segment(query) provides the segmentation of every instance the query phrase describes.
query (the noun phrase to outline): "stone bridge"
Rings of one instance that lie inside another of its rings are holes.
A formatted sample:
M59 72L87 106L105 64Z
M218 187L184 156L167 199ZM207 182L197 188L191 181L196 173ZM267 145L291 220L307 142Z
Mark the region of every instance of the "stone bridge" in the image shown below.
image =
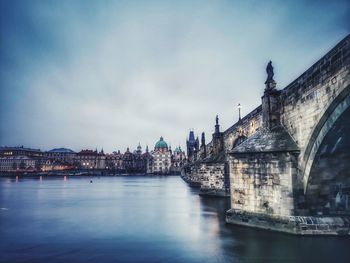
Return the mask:
M226 171L230 177L231 208L227 213L227 222L232 223L298 234L349 234L350 218L350 83L349 71L350 37L349 35L284 89L279 89L273 77L273 68L270 63L267 68L268 75L262 99L262 104L225 131L221 133L223 147L215 152L214 133L213 140L205 148L208 155L204 159L199 157L204 148L198 151L196 163L203 164L204 160L223 153L225 157L220 160L227 165Z
M228 151L228 161L230 165L231 193L231 209L227 214L227 222L302 234L332 234L349 233L350 199L350 136L346 133L350 133L350 97L349 56L350 37L348 36L304 73L284 89L278 90L272 77L266 81L260 114L261 118L260 126L254 133L249 134L249 125L243 127L248 138Z

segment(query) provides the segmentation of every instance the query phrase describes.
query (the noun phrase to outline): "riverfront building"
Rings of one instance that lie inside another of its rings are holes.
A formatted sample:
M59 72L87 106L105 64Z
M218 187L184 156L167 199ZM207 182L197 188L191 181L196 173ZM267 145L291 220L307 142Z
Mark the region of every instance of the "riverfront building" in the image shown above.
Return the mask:
M22 146L20 147L0 147L0 171L34 171L40 168L42 164L46 162L45 158L43 158L43 152L37 149L26 148Z
M97 148L94 152L93 150L86 149L81 151L77 153L74 159L74 165L80 169L105 169L106 167L106 157L103 151L103 149L99 152L98 153Z
M0 157L0 171L35 171L38 166L40 161L38 158L19 155L15 156Z
M73 163L76 156L76 152L73 151L73 150L65 148L56 148L43 153L45 154L42 154L49 159L50 159L64 163L74 164Z
M150 154L149 149L147 145L146 147L146 151L142 156L143 164L145 169L145 173L150 174L151 174L153 170L152 171L153 167L153 157L151 153Z
M171 160L172 165L171 166L171 171L176 173L180 173L181 172L181 168L185 163L186 159L186 155L185 151L182 150L180 144L178 147L177 146L173 152Z
M106 169L113 171L119 171L122 169L123 161L123 156L120 151L114 151L113 153L109 154L107 152L106 157Z
M140 142L135 151L130 151L129 146L123 154L119 150L109 154L105 154L102 148L101 151L86 149L76 152L67 148L57 148L44 152L37 149L33 149L21 147L0 147L0 171L7 172L44 172L68 170L105 170L111 173L135 173L160 174L179 173L181 167L186 160L185 152L181 150L180 145L176 148L173 155L170 147L162 137L156 143L153 151L149 151L148 146L143 154Z
M155 145L154 150L151 155L152 155L153 159L152 166L152 173L154 173L165 174L170 172L171 162L171 151L168 146L168 144L164 141L163 137L160 137L159 141L157 141Z
M22 146L18 147L8 147L4 146L6 147L0 147L0 157L16 156L41 157L43 156L43 152L38 149L27 148Z

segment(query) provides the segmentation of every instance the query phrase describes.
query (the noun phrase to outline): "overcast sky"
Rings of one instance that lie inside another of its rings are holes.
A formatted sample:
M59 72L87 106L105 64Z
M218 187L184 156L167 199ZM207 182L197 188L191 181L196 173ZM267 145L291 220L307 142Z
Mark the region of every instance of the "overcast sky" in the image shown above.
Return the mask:
M135 149L139 141L144 148L147 143L152 148L161 135L173 148L179 144L184 147L190 127L199 135L204 130L209 142L215 121L215 115L219 114L221 128L226 129L238 119L237 104L241 102L243 115L259 105L264 87L266 63L271 59L275 69L275 79L279 88L283 88L297 77L349 33L349 1L256 1L131 1L20 1L0 0L1 47L0 52L0 145L22 145L46 150L56 147L68 147L77 151L83 148L103 148L108 152L129 147Z

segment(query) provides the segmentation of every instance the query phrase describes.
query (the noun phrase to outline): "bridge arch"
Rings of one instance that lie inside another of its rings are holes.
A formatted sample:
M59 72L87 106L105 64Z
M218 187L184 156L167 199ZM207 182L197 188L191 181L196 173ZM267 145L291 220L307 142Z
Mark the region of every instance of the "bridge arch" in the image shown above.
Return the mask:
M320 147L323 140L338 119L350 106L350 85L348 85L330 104L315 127L311 135L307 146L304 153L302 160L301 170L304 189L304 193L306 193L307 188L311 169L314 163L315 157Z
M350 136L349 132L350 128L350 85L348 85L330 104L313 131L303 157L304 165L302 169L304 192L309 206L314 208L318 206L318 212L320 207L324 208L330 205L331 192L338 191L342 195L342 189L335 190L330 188L335 188L335 182L341 188L342 185L348 188L346 191L350 190L350 171L350 156ZM341 196L332 195L333 201ZM345 206L350 207L350 203ZM346 202L349 202L348 196Z

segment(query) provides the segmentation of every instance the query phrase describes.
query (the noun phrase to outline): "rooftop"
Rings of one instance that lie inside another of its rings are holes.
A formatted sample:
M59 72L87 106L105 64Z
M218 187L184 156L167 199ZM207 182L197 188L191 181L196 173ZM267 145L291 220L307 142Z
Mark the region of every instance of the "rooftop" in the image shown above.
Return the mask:
M54 153L75 153L73 150L65 148L55 148L49 151L47 152Z
M3 146L5 147L0 147L0 151L7 151L9 150L14 151L18 150L25 151L31 151L40 152L40 149L38 149L26 148L22 146L18 147L13 147Z
M249 138L234 148L230 153L249 153L270 152L287 152L300 151L297 145L293 139L283 126L277 126L270 131L263 128L259 130L253 135Z

